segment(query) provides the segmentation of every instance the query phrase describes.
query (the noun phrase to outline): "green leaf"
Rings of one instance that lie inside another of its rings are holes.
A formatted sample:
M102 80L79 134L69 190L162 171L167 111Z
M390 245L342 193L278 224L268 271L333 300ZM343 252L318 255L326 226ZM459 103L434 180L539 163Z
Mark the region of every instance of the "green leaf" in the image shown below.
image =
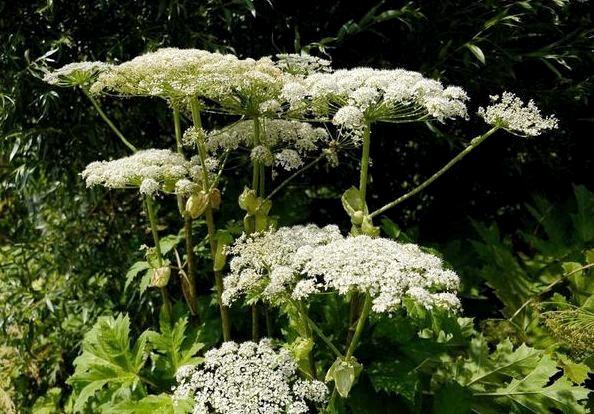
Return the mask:
M393 361L384 361L372 363L366 371L370 379L373 386L376 391L382 391L395 394L400 395L414 405L420 388L420 380L418 375L414 370L413 364L395 360Z
M195 355L202 349L204 345L196 340L198 335L189 335L187 331L188 321L186 317L179 318L173 325L168 321L165 312L161 312L160 321L160 333L148 330L145 334L148 340L152 345L156 352L150 357L154 360L156 373L162 380L171 380L175 378L175 374L179 368L185 365L194 365L199 363L203 360Z
M170 395L164 394L158 395L150 395L140 400L136 401L130 400L121 402L115 405L108 407L101 412L104 414L153 414L157 413L162 414L185 414L192 411L192 407L190 403L182 400L174 403Z
M325 382L334 381L336 389L341 397L347 398L352 387L355 381L362 369L362 365L358 363L354 357L347 359L339 356L328 371L325 378Z
M499 344L494 352L489 354L485 339L479 336L473 339L473 343L467 356L454 359L443 358L443 366L433 377L433 381L446 383L453 380L472 393L472 411L481 414L488 414L501 412L528 413L538 414L559 411L565 413L574 414L585 413L585 408L580 402L588 397L588 389L572 384L565 376L558 378L559 369L554 361L542 351L523 345L514 350L510 341L505 341Z
M476 45L471 43L467 43L466 45L465 43L465 47L470 50L475 57L483 64L485 64L485 57L483 51Z
M353 222L353 224L360 225L362 222L363 218L368 212L367 207L364 202L358 189L354 187L350 187L349 189L345 191L341 197L341 200L343 207Z
M82 354L74 360L75 372L67 381L74 389L77 395L74 406L74 413L83 411L88 400L105 387L114 393L126 388L135 389L141 385L139 373L147 358L147 346L146 339L141 336L135 345L131 349L130 336L130 317L121 315L116 318L110 317L100 317L91 330L85 335L82 346Z
M449 382L436 393L433 403L433 408L432 412L436 414L464 414L472 412L471 411L472 392L456 383Z
M493 394L498 397L503 397L511 400L515 412L536 413L543 413L552 412L556 409L566 414L585 413L585 407L577 402L587 398L589 391L585 388L572 385L564 376L550 385L546 386L550 378L558 372L555 362L545 355L528 375L519 379L513 379L506 387L500 388Z
M61 412L60 405L60 398L62 392L60 388L55 387L48 390L46 394L40 397L36 400L34 405L32 409L32 414L57 414Z
M149 262L145 261L138 261L131 266L126 274L125 290L128 288L132 281L136 278L139 273L150 268Z
M161 238L159 242L160 247L161 251L162 254L165 255L171 251L182 239L182 237L178 235L168 235L166 236Z
M567 356L562 354L558 354L560 364L563 370L566 377L576 384L583 384L586 380L591 372L589 367L583 363L577 363L573 361Z

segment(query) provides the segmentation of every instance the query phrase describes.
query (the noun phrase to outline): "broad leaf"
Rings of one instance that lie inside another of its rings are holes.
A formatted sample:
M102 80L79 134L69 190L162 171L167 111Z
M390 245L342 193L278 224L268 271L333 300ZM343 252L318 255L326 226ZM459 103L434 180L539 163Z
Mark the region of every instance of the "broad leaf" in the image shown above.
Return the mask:
M139 374L147 358L147 347L146 338L141 336L133 348L130 344L130 317L121 315L116 318L110 317L100 317L91 330L85 335L82 346L83 351L81 355L74 360L75 373L68 379L68 383L73 386L77 396L75 401L74 412L79 412L83 411L89 399L105 387L113 393L123 389L142 389Z
M162 380L172 380L180 367L186 365L194 365L201 362L202 358L195 356L204 345L196 340L196 335L192 335L188 334L187 329L188 321L186 317L180 318L172 325L167 319L164 312L161 312L160 323L160 333L149 331L145 333L148 340L153 346L155 353L150 357L154 360L156 373Z

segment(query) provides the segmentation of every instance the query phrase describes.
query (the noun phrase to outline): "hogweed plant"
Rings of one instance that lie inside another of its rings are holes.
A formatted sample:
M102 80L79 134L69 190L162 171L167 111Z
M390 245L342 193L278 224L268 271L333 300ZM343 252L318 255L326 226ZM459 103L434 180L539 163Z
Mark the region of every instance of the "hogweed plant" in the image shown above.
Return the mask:
M558 126L554 116L543 117L532 100L526 104L509 91L492 98L492 104L477 111L490 128L470 141L468 146L418 186L375 210L367 205L373 126L377 123L417 123L469 118L468 96L460 86L446 86L415 71L365 68L333 70L329 61L302 54L286 54L256 60L200 50L166 48L115 65L99 62L74 63L47 74L45 80L54 85L79 87L132 155L120 159L90 163L81 175L89 186L136 190L143 201L155 244L146 251L146 268L151 286L162 290L164 317L175 323L173 307L180 295L172 291L169 280L175 272L180 278L181 293L192 315L198 313L197 298L209 292L198 292L194 219L204 218L223 339L222 345L207 352L202 363L180 367L172 396L159 396L150 401L165 400L178 412L209 413L298 413L339 411L365 367L355 356L370 318L376 323L423 314L456 316L463 310L457 294L461 279L441 258L421 247L384 238L372 220L420 192L500 129L528 138ZM347 236L335 225L320 227L312 224L278 228L272 213L274 197L292 181L318 163L337 164L339 151L360 151L358 184L344 191L341 202L353 225ZM140 149L131 143L102 110L99 99L106 97L161 97L171 109L175 149ZM215 213L222 203L235 202L224 197L229 158L247 159L244 189L237 202L242 213L243 233L236 238L218 223ZM173 266L159 236L155 203L169 195L176 197L186 245L183 259L175 250L177 266ZM333 301L350 305L343 333L326 331L316 312L316 304ZM240 333L231 320L229 309L242 303L252 307L252 342L234 343L231 335ZM259 303L281 315L275 320L288 326L271 327L272 319L267 319L268 337L280 331L282 336L259 341ZM209 129L202 122L204 112L221 116L228 124ZM572 398L577 402L583 395L572 389ZM184 118L191 124L183 130Z

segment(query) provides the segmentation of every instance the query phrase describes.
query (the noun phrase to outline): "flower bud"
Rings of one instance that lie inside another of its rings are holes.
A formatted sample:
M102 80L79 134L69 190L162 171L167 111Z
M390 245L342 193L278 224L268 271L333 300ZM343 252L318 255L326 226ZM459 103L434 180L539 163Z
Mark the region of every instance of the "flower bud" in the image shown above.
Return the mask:
M170 266L163 266L158 268L154 268L152 272L150 285L153 287L165 287L170 279L171 271Z
M240 196L238 200L240 208L246 211L252 215L256 213L258 209L259 205L259 201L255 191L246 187Z
M367 215L363 219L361 226L361 232L371 237L378 237L380 234L380 228L376 226L374 226L371 220Z
M208 206L209 202L209 196L203 191L199 192L199 193L191 195L188 199L186 203L185 211L190 217L194 219L202 215Z
M213 188L210 192L208 196L210 206L214 209L218 209L220 207L221 201L221 195L220 190L216 189L218 188Z

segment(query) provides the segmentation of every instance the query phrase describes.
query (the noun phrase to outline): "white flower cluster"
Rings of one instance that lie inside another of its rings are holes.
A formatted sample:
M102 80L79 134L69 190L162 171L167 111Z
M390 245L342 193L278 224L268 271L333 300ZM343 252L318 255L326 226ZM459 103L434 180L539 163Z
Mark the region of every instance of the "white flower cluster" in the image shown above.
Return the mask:
M280 108L279 97L285 77L289 76L276 66L270 58L252 59L240 59L230 54L213 53L197 49L164 48L137 57L127 62L114 66L102 73L91 88L91 92L96 93L109 92L127 96L157 96L173 101L185 102L190 98L197 97L206 104L210 104L228 112L242 114L249 112L258 112L262 109L275 113Z
M354 291L371 294L373 301L372 310L377 313L390 313L402 307L403 300L408 298L428 309L438 308L455 311L461 306L456 294L459 284L459 279L456 273L445 268L441 259L431 254L423 252L416 244L404 244L381 238L372 238L367 236L343 237L335 226L328 226L321 229L313 225L306 226L286 227L249 236L242 236L229 251L234 256L231 262L231 272L225 279L225 289L223 297L226 304L232 303L239 295L247 294L251 297L259 297L270 302L281 302L289 298L301 301L313 294L325 291L336 291L343 296Z
M420 247L414 244L403 244L392 240L361 235L354 237L348 237L314 249L310 249L304 264L303 272L311 279L322 278L323 282L318 283L320 289L332 289L343 295L353 291L368 293L373 297L372 311L379 313L391 312L401 308L403 298L410 298L427 309L438 308L449 310L457 310L461 304L455 293L459 286L459 279L456 273L445 268L441 259L431 254L423 252Z
M110 161L98 161L90 163L83 172L82 176L88 186L100 185L110 188L139 188L140 193L146 195L154 195L157 191L176 192L185 195L191 194L198 190L201 177L201 169L198 158L194 157L191 161L186 160L182 155L169 150L155 149L140 150L133 155Z
M296 75L307 75L318 72L332 72L331 61L327 60L304 53L299 54L278 54L275 56L277 60L276 65L284 71Z
M317 149L322 142L327 142L328 134L324 128L317 128L308 123L288 120L267 120L262 123L258 144L254 143L254 133L255 127L253 121L242 121L222 130L211 131L206 140L207 147L212 153L221 150L234 150L240 147L248 148L252 159L261 162L265 165L270 166L274 165L288 171L299 168L303 163L303 157Z
M76 86L85 85L89 83L97 77L101 73L108 69L110 65L103 62L96 61L92 62L77 62L68 64L54 71L47 73L42 80L50 84L60 86Z
M384 121L389 122L407 122L434 118L440 121L451 118L467 116L466 102L469 96L459 87L444 87L440 82L423 77L420 73L401 69L381 70L370 68L356 68L345 70L338 70L332 73L314 73L304 78L289 82L283 88L282 97L296 111L311 111L315 115L326 115L336 113L333 120L338 126L357 130L363 121L370 122ZM341 111L342 106L349 108Z
M545 130L558 128L558 120L553 116L542 117L540 110L536 106L532 99L526 104L514 94L510 92L504 92L501 96L496 95L491 97L492 104L485 108L479 108L478 113L488 124L501 127L514 134L522 136L527 136L531 137L540 135Z
M224 304L229 305L240 296L246 294L257 295L268 301L273 301L290 292L299 279L299 272L301 265L297 261L295 256L298 250L305 246L316 246L323 245L342 238L337 226L332 225L321 228L314 225L283 227L249 235L243 234L229 249L228 253L234 256L230 262L230 272L224 279L224 291L222 297Z
M314 412L312 408L324 403L328 394L328 387L323 382L301 379L297 374L297 366L288 350L284 349L276 350L266 338L257 343L249 342L238 344L234 342L224 342L220 348L207 351L202 366L183 366L176 375L177 385L174 389L174 401L191 400L194 404L193 414L303 414Z

